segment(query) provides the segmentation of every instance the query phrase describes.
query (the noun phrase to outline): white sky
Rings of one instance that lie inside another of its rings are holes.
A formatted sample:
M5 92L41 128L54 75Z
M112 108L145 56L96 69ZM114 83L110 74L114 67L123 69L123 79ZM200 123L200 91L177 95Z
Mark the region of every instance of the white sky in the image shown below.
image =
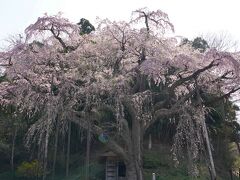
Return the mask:
M240 24L238 21L240 17L240 0L159 0L0 0L0 47L2 47L5 39L11 35L16 34L23 33L24 29L30 24L35 22L39 16L41 16L46 12L51 15L56 14L60 11L64 13L63 16L77 23L82 17L90 20L94 24L96 16L103 18L108 18L112 20L129 20L132 11L143 7L147 7L151 10L161 9L163 11L169 14L171 22L175 25L176 35L179 35L187 37L191 39L203 33L225 31L232 35L236 40L240 41Z

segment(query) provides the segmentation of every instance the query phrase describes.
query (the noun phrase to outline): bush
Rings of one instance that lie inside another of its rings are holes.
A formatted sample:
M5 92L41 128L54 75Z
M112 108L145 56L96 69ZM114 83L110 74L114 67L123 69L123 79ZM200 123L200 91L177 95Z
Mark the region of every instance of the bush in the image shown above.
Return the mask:
M25 161L20 164L22 165L19 165L16 172L18 177L30 178L39 177L43 175L43 169L41 165L38 160L34 160L30 162L25 162Z
M143 159L143 167L147 169L157 168L162 167L169 167L169 162L168 157L161 155L157 152L148 152L144 154Z

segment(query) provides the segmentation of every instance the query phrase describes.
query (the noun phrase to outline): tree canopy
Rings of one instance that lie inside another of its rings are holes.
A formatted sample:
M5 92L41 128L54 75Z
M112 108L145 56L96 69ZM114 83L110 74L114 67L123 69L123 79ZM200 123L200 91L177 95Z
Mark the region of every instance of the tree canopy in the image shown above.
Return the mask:
M86 129L90 123L91 131L97 136L108 135L108 141L104 144L123 159L127 166L127 178L134 180L143 180L142 163L142 144L144 134L152 124L165 118L178 122L173 149L176 160L183 149L187 149L189 158L194 162L197 160L199 152L207 145L206 151L209 155L212 173L216 177L205 120L205 116L208 112L207 104L212 103L204 99L204 94L214 94L215 98L211 101L227 98L231 94L240 90L239 79L239 53L220 52L210 48L205 50L206 46L200 38L192 43L203 46L204 51L195 50L189 46L178 46L177 41L174 37L166 37L165 33L174 29L166 13L159 11L150 11L146 8L134 11L132 20L128 22L113 22L107 19L101 21L96 29L85 19L80 20L81 28L59 15L53 16L46 15L40 18L25 30L26 39L17 40L10 50L0 54L0 64L6 68L5 73L7 80L0 83L0 103L4 108L13 103L18 113L25 113L28 117L37 119L28 130L26 142L29 147L34 141L42 148L46 157L50 137L56 128L56 122L59 121L62 129L66 128L66 122L73 122ZM102 116L106 112L111 112L112 116ZM193 163L192 174L196 173L196 168Z

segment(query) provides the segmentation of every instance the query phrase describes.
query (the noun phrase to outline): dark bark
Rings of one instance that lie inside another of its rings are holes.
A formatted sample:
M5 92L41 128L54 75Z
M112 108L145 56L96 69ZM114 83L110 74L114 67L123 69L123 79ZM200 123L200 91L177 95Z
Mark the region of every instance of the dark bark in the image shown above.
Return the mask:
M17 133L17 129L18 130L16 126L15 128L12 141L11 157L11 163L10 161L11 165L11 170L14 171L14 161L15 147Z
M146 50L144 46L141 50L140 56L138 62L139 66L140 65L146 60Z
M89 180L89 171L90 153L91 137L91 125L89 121L88 122L87 137L87 141L86 148L87 146L86 151L86 162L85 169L86 167L85 171L85 174L86 180Z
M187 77L183 78L181 78L173 83L171 87L169 89L170 92L174 91L176 87L177 87L183 84L188 81L196 79L199 75L207 70L212 68L213 67L218 65L218 63L214 62L218 60L219 59L216 59L214 60L207 66L201 69L199 69Z
M212 179L215 180L216 178L216 172L214 162L212 153L211 146L208 133L207 130L206 124L204 119L203 121L202 124L203 137L204 137L206 143L207 151L209 157L210 167Z
M129 158L126 162L125 160L126 168L126 175L128 180L143 180L144 176L143 178L143 171L142 164L141 164L135 160L133 153L131 156L129 153Z
M236 143L239 155L240 155L240 143L238 142L234 142Z
M134 107L129 104L128 106L128 110L131 115L132 123L131 136L131 140L132 142L130 146L128 146L130 154L128 155L130 155L129 159L133 159L132 160L130 164L133 163L136 175L132 175L137 177L137 180L143 180L143 172L142 153L142 147L143 129L141 124L141 120L138 118L137 117L137 113ZM128 172L131 174L134 172ZM132 168L131 166L130 168Z
M74 46L76 47L72 46L67 46L66 44L60 36L60 31L55 29L54 28L53 24L52 27L49 29L44 29L47 30L51 30L49 31L53 34L54 38L56 38L62 46L63 47L63 51L61 52L67 53L73 51L77 49L79 45Z
M129 180L143 180L143 175L142 154L142 147L143 133L141 124L140 120L136 118L136 114L135 110L132 106L128 104L129 106L129 113L131 114L132 120L132 126L130 130L127 124L125 124L125 134L127 135L126 140L123 146L119 144L113 139L109 139L108 143L105 144L109 150L113 151L115 153L121 158L123 159L126 165L127 169L127 176ZM86 122L86 118L82 120L76 117L71 120L75 123L76 123L85 129L88 129L89 124ZM101 128L94 125L91 125L91 132L97 135L99 135L103 132L104 132Z
M67 50L67 46L63 40L61 40L63 39L59 37L60 31L58 30L56 35L53 25L50 30L54 37L55 38L57 39L64 49L65 50Z
M202 119L201 123L202 125L202 134L206 144L206 147L209 158L210 166L210 171L211 173L210 172L211 179L216 180L216 173L215 166L212 153L211 146L208 133L206 124L205 119ZM201 100L200 91L197 81L197 79L195 79L196 88L197 96L197 106L198 104L199 108L202 108L202 104Z
M57 119L56 126L56 130L55 139L54 150L53 165L53 170L52 177L54 180L55 174L56 165L56 161L58 146L58 139L59 125L58 120Z
M37 151L37 158L40 163L41 159L41 146L39 145L37 149L38 153ZM37 175L36 180L40 179L40 172L38 168L37 173Z
M221 101L226 98L229 98L231 95L232 94L240 89L240 88L233 88L233 89L228 92L229 93L223 94L223 95L212 99L212 100L205 102L203 103L207 106L209 106L213 104L213 103L217 103L217 102Z
M134 166L135 166L133 162L134 161L129 161L125 163L126 165L126 172L127 180L138 180L136 170Z
M208 170L210 175L210 179L213 180L211 169L208 165Z
M120 70L120 64L121 60L119 59L118 58L114 64L113 69L113 74L115 75L119 74Z
M230 180L233 180L233 174L232 169L229 169Z
M70 176L69 175L69 168L70 154L70 150L71 136L71 123L69 120L68 127L68 137L67 146L67 150L66 165L66 177Z
M47 175L47 166L48 156L48 152L49 136L49 127L50 129L49 124L50 124L48 121L47 126L46 133L45 141L44 150L43 165L43 175L42 179L45 180ZM48 119L49 122L50 120Z
M238 175L240 180L240 167L238 170Z

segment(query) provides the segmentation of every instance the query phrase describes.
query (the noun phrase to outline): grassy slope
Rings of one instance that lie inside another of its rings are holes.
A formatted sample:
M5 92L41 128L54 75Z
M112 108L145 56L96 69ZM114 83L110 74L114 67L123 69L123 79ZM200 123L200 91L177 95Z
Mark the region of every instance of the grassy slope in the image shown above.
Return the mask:
M199 165L200 176L196 178L191 178L193 177L188 176L186 162L182 161L180 165L176 168L173 161L170 150L170 146L162 145L154 146L152 150L146 150L144 153L144 172L145 180L150 180L153 172L157 174L157 180L190 180L194 179L201 180L210 180L208 171L203 163ZM84 180L85 168L82 166L72 166L69 178L64 178L64 170L59 173L59 170L57 175L55 180ZM91 162L90 172L91 180L100 180L104 179L104 163L100 163L95 157ZM225 172L221 164L223 162L217 159L216 164L219 176L217 180L226 180L230 178L227 172ZM14 177L11 173L7 172L0 175L0 180L20 180L20 178L11 178ZM81 157L79 160L85 158ZM96 152L94 152L94 153L96 157ZM51 179L51 177L48 178Z

